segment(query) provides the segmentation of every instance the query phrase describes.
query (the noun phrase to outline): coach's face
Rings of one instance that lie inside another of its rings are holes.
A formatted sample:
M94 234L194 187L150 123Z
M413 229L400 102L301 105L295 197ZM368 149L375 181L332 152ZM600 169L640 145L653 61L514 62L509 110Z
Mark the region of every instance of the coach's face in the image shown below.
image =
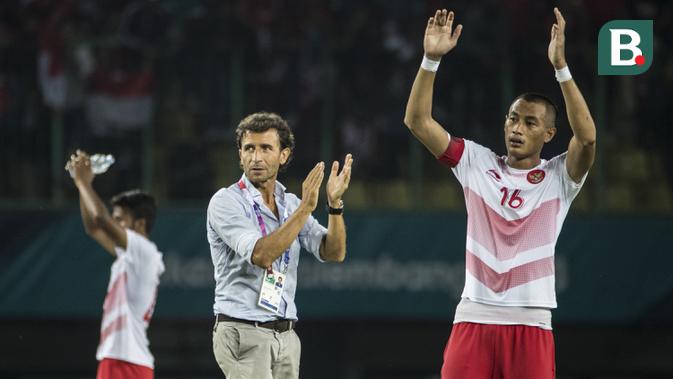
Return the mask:
M549 142L555 134L556 130L547 118L547 112L544 104L535 102L529 102L522 99L518 99L511 106L505 120L504 129L505 144L509 156L512 156L518 159L522 159L536 155L539 155L545 143Z
M280 138L276 129L272 128L264 132L257 133L249 131L244 134L241 140L241 146L239 150L239 154L241 165L247 178L255 185L262 184L270 180L275 181L280 166L287 162L290 154L290 148L281 149Z

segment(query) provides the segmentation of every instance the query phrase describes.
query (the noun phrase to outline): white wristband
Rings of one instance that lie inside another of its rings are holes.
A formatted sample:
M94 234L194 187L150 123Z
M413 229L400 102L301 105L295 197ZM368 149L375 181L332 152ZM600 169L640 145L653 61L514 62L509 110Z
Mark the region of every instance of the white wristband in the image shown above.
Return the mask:
M436 72L437 71L440 64L441 60L436 61L428 58L424 55L423 58L421 65L421 69L432 72Z
M571 80L572 76L568 67L569 66L566 66L561 69L557 70L555 70L555 76L558 82L560 83Z

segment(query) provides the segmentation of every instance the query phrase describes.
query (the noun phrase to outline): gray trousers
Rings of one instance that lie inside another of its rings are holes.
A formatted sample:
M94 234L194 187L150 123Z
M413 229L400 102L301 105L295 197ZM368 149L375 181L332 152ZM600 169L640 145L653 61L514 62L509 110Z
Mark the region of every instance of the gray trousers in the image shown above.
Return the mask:
M213 331L213 349L216 361L227 379L297 379L299 375L301 344L299 338L293 329L282 333L248 324L230 321L216 322Z

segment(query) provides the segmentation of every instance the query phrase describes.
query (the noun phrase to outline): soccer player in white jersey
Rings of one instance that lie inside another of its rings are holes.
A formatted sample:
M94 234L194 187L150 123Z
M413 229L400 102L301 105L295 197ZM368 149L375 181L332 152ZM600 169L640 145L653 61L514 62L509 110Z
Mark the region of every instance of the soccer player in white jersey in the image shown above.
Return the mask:
M111 274L106 297L104 301L100 340L96 355L98 362L97 379L123 378L128 379L149 379L154 377L154 359L150 351L146 332L153 313L160 276L164 270L162 254L148 237L154 223L156 208L153 197L138 190L127 191L115 196L111 201L113 210L111 215L92 186L94 175L91 170L89 156L84 152L79 150L72 156L66 167L73 173L73 180L80 194L80 207L82 220L87 233L115 258L111 268Z
M462 24L453 28L454 14L440 9L428 20L424 40L424 58L414 82L408 102L404 123L438 160L450 168L463 187L468 217L466 245L466 283L455 315L453 328L445 349L441 378L529 378L542 379L555 377L554 343L551 328L551 309L556 307L554 284L554 249L561 227L572 201L579 191L594 160L596 135L595 126L586 103L571 76L565 58L565 19L555 7L556 24L552 25L548 56L556 72L566 106L567 115L573 134L566 152L549 160L541 159L541 150L555 135L556 107L547 97L535 94L525 94L516 98L510 106L504 122L504 137L507 155L499 156L477 143L448 134L432 117L433 84L440 59L456 46L462 31Z

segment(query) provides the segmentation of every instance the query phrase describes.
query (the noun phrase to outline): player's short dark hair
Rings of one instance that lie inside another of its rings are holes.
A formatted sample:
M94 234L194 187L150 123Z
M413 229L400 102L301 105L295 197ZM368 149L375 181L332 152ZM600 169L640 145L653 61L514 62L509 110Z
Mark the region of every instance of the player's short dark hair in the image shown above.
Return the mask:
M548 97L542 94L531 92L526 92L516 97L512 102L513 105L517 100L523 100L528 102L539 103L545 105L546 110L546 114L548 121L548 127L555 127L558 112L558 108L552 100Z
M292 159L292 152L295 146L295 141L294 136L286 120L276 113L266 112L258 112L246 116L239 124L235 132L238 149L242 148L241 144L245 132L262 133L270 129L276 129L279 136L281 150L287 148L291 151L287 161L279 167L281 171L287 167Z
M146 230L148 234L153 227L156 215L156 203L154 197L151 195L138 189L135 189L116 194L111 200L111 205L121 207L129 211L134 219L144 219L146 224Z

